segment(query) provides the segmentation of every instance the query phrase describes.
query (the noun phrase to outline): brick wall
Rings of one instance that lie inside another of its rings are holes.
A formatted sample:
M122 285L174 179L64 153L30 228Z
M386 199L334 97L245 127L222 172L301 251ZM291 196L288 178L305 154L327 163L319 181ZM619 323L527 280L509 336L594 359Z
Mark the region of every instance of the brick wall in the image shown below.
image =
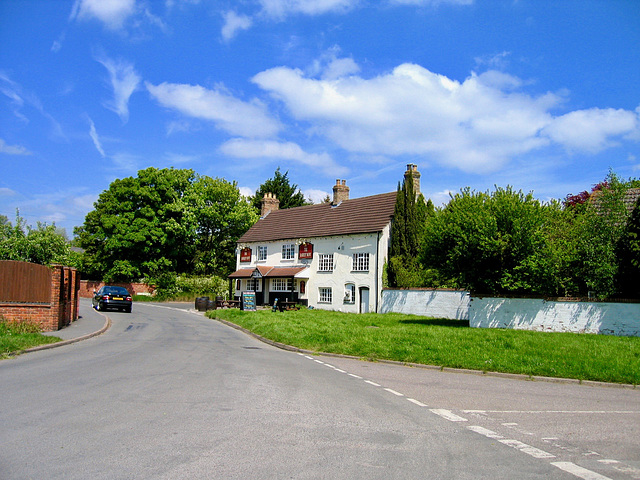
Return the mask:
M84 280L80 280L79 295L82 298L89 298L93 297L93 292L99 290L101 287L106 285L106 283L100 281ZM121 286L127 289L131 294L152 294L155 290L155 286L148 285L143 283L109 283L109 285Z
M68 325L79 318L79 298L78 293L79 283L79 275L75 268L58 265L50 266L52 272L51 279L51 299L49 303L12 302L9 298L0 302L0 315L6 319L20 321L39 323L44 331L54 331ZM9 272L7 281L16 282L23 282L27 280L18 274L12 276Z

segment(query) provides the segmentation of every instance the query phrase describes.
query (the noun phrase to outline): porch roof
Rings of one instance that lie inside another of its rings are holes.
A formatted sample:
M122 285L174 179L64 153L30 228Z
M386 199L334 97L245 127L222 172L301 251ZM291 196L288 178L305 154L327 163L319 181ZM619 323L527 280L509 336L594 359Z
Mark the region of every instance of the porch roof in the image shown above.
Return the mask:
M279 278L308 278L308 272L307 274L308 267L284 267L262 266L256 266L258 267L246 268L242 268L229 275L229 278L251 278L256 270L260 273L260 277Z

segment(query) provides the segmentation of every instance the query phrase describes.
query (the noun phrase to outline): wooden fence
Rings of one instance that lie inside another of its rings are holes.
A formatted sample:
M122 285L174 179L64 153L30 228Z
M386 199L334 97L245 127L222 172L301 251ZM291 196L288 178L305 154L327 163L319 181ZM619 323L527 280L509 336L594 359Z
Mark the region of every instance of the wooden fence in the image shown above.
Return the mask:
M0 261L0 302L23 303L44 303L49 304L51 300L51 270L46 266L26 262L14 261Z

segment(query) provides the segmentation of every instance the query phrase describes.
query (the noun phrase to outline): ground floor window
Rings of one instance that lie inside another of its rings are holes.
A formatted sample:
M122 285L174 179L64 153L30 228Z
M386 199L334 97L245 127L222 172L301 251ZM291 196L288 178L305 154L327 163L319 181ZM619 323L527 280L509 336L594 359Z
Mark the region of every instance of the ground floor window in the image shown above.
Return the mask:
M330 287L320 287L319 290L319 302L322 303L332 303L332 288Z
M355 295L356 289L355 284L349 283L345 285L345 290L344 303L355 303L356 293Z
M248 279L246 282L246 290L249 291L261 291L261 281L258 279L251 278L253 279Z
M275 278L271 280L271 291L276 292L288 292L292 291L293 283L293 278Z

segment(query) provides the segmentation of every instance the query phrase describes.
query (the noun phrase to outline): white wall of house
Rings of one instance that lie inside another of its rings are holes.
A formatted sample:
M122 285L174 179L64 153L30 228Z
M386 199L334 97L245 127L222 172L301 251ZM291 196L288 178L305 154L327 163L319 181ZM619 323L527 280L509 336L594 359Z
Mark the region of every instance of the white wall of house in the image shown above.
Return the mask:
M237 268L254 268L258 266L281 267L309 267L294 282L294 291L299 293L299 298L308 300L308 305L315 308L357 313L363 310L373 312L378 308L382 299L382 271L387 258L389 239L389 225L381 232L377 233L303 239L294 239L266 242L257 242L242 244L240 248L249 247L252 251L251 262L240 262L239 251L237 258ZM313 243L313 259L298 259L299 245L305 242ZM283 245L294 245L295 255L293 259L283 259ZM260 247L266 247L266 259L258 259ZM246 279L242 279L240 291L236 289L235 295L239 295L246 285ZM271 280L267 279L265 295L271 292ZM361 300L368 289L369 296L365 305L361 305ZM305 281L305 293L300 292L300 281ZM357 255L356 268L354 268L354 255Z

